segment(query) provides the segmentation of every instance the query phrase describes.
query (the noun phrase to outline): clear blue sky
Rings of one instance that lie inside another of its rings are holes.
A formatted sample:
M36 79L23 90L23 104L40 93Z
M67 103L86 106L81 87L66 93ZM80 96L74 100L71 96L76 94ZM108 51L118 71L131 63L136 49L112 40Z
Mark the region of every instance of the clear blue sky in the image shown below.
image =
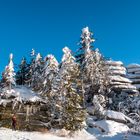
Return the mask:
M62 55L62 48L66 45L70 47L75 52L78 48L77 44L79 40L82 27L88 26L94 32L94 36L96 39L94 46L100 50L106 57L110 57L115 60L120 60L127 64L135 62L140 63L140 0L0 0L0 73L8 62L8 56L11 51L14 55L14 62L17 64L23 56L28 56L32 48L44 55L51 53L55 55L58 60L60 60Z

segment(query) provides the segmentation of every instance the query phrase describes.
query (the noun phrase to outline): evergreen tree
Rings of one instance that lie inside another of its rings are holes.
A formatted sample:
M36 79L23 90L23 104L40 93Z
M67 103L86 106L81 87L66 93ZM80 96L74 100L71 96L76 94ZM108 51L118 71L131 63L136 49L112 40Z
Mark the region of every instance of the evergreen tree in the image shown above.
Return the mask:
M36 58L34 63L35 64L31 66L33 66L32 69L31 85L31 87L32 87L34 91L39 91L41 87L42 83L42 79L41 75L42 77L42 72L44 64L43 59L42 61L42 56L40 54L39 52L36 56Z
M31 60L29 64L28 65L27 70L27 74L25 75L26 79L26 85L30 87L31 87L32 80L32 76L34 72L35 68L34 69L35 65L35 51L33 48L30 54Z
M61 66L58 74L54 81L54 84L52 89L53 99L54 99L52 103L53 103L54 107L53 108L53 112L52 112L55 117L59 119L59 124L61 128L64 128L68 130L72 130L74 131L82 128L83 126L83 122L85 119L84 109L81 107L83 100L82 96L81 83L79 76L80 76L79 65L75 62L75 58L71 55L71 52L66 46L63 50L64 54L62 60Z
M92 46L91 43L95 41L92 37L93 33L90 32L88 28L88 27L84 28L83 28L81 37L81 41L80 43L82 47L81 47L77 53L76 58L77 58L77 62L80 62L81 66L81 80L82 78L84 96L87 103L92 103L93 97L96 94L103 94L105 95L108 90L108 81L107 74L108 70L105 69L105 61L102 55L100 54L98 49L94 50L92 50Z
M101 98L99 99L102 106L108 108L109 102L109 95L111 91L109 90L111 90L109 86L110 86L110 81L109 74L110 76L109 70L110 69L106 67L106 61L97 48L94 52L94 56L93 54L94 59L95 69L93 70L94 74L91 80L92 82L92 88L95 96L96 95L100 95L97 97Z
M9 90L13 89L11 88L16 85L15 79L15 75L16 75L14 71L13 56L13 54L10 54L9 59L10 59L9 62L8 66L5 67L5 70L2 75L3 86L6 87L10 88L9 89Z
M81 75L82 85L83 95L84 93L83 97L84 97L86 102L90 102L92 101L92 97L90 97L90 92L92 92L91 85L92 85L91 82L91 77L93 77L95 68L95 66L93 58L93 52L91 43L95 41L92 37L93 34L90 32L88 27L82 29L81 39L80 43L81 47L76 54L76 59L79 64L80 62L81 70Z
M26 76L26 75L28 71L28 65L26 59L27 58L23 58L21 61L21 64L19 65L19 69L16 74L16 83L19 85L25 85L26 83L26 79L27 81Z
M81 45L81 46L76 53L76 57L75 55L76 59L76 61L80 63L81 65L86 58L87 56L88 58L90 54L91 56L93 46L91 44L96 40L92 38L93 34L93 33L89 31L89 29L90 28L86 27L82 29L81 40L79 44Z
M52 84L53 80L56 76L58 73L58 68L59 70L58 65L59 65L56 59L53 55L48 55L45 59L45 63L42 73L42 83L43 83L41 91L44 96L48 96L46 95L51 92L52 88Z

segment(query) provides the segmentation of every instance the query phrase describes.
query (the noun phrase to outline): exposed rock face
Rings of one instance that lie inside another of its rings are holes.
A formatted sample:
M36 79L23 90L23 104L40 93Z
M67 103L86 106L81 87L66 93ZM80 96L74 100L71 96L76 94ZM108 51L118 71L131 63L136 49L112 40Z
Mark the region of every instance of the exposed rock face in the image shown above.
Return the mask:
M106 67L109 68L109 72L110 76L109 75L110 80L110 84L111 88L114 92L120 92L118 93L123 92L132 93L136 93L137 91L135 86L131 84L133 82L127 78L126 72L127 72L125 67L124 67L122 62L120 61L113 61L109 60L111 61L106 61Z
M109 60L111 61L106 61L106 66L109 74L110 84L109 86L110 88L109 98L108 105L111 110L114 110L119 111L120 109L120 103L124 102L126 100L130 97L132 97L132 98L136 95L137 95L138 92L135 86L136 85L132 85L132 81L131 80L127 78L127 71L122 62L120 61L115 61Z
M47 123L49 119L50 118L44 117L48 115L44 113L47 111L47 107L46 109L45 105L39 105L35 104L29 105L27 104L23 106L23 104L19 109L19 106L16 106L14 110L12 108L12 104L7 104L6 107L0 106L0 110L1 110L0 114L0 118L1 126L2 127L12 128L11 124L12 122L12 117L13 113L16 113L17 122L16 129L21 130L36 131L40 131L41 128L49 128L49 126L47 126Z
M127 76L132 82L132 83L137 89L138 90L140 91L140 65L138 64L131 64L127 66Z
M49 122L51 117L48 113L47 111L48 111L47 103L41 96L36 93L35 93L29 89L28 89L25 87L17 87L11 90L10 91L5 89L1 94L0 97L0 125L3 127L11 128L12 127L11 124L12 115L15 114L16 114L17 120L17 129L22 130L29 130L33 131L34 130L38 130L42 128L48 128L50 127L48 122Z

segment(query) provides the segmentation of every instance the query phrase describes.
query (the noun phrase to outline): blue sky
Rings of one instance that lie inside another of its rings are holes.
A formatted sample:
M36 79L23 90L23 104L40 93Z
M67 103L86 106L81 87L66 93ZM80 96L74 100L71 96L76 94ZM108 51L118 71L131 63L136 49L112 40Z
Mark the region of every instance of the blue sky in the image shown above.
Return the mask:
M120 60L127 64L137 62L135 63L140 63L140 1L138 0L0 0L0 73L8 62L8 56L11 51L14 55L14 61L17 65L22 57L23 56L28 56L32 48L39 52L45 56L49 53L54 54L59 61L60 61L62 54L62 47L67 46L75 52L78 48L77 44L79 40L82 27L88 26L94 33L94 37L96 38L96 42L94 44L94 48L99 48L105 57L109 57L115 60Z

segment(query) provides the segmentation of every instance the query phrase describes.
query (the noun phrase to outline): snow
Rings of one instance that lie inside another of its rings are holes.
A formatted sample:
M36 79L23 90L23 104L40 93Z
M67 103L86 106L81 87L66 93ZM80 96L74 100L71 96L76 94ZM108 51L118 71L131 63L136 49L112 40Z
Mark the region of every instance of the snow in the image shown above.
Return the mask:
M111 61L106 61L107 66L108 65L117 66L122 66L124 64L120 61L115 61L109 60Z
M126 67L130 69L131 68L140 68L140 65L138 64L134 64L136 63L132 64L131 64Z
M68 136L69 131L63 130L55 130L40 132L35 132L17 131L13 131L10 129L4 128L0 128L0 140L123 140L123 139L125 136L125 134L128 138L128 140L139 140L140 138L140 136L136 136L128 133L129 129L127 125L122 123L120 123L110 120L106 120L92 121L92 117L90 120L90 123L94 123L93 124L98 127L92 127L94 128L88 127L85 131L85 129L76 132L69 135ZM106 131L105 132L101 132L99 128L101 128ZM112 114L111 112L110 114ZM114 113L113 114L114 116Z
M40 102L44 102L44 101L39 95L28 88L27 88L24 86L19 86L15 87L15 88L11 90L7 90L2 94L5 94L6 97L11 97L11 96L15 97L15 100L21 102L21 103L24 102L38 102L36 101ZM2 100L1 98L0 103L1 104L3 104L5 101L5 103L9 101L7 100Z
M3 74L3 78L5 79L8 84L9 82L9 89L10 87L10 90L12 85L16 85L15 80L15 75L16 75L14 71L14 64L12 58L13 60L13 54L10 54L9 58L9 62L8 66L5 67L5 70Z
M36 57L36 61L38 61L42 58L40 53L38 53Z
M126 71L118 70L111 70L109 71L111 74L122 75L126 75Z
M95 121L94 123L95 125L100 127L104 129L102 130L105 130L105 133L108 134L113 134L111 135L121 132L125 132L129 130L128 126L122 123L118 123L114 121L110 120L103 120L99 121Z
M68 136L64 137L57 136L57 132L56 134L54 133L49 132L47 133L31 132L26 132L14 131L10 130L12 129L0 128L0 140L96 140L96 138L90 134L88 133L84 130L83 129L80 133L80 131L76 133L75 133L73 137Z
M134 121L130 118L124 115L123 113L114 111L112 110L106 110L104 113L107 118L109 119L118 121L126 123L124 122L132 122L130 123L134 124Z
M140 68L130 68L132 69L127 69L128 73L136 72L140 71Z
M128 126L122 123L120 123L110 120L99 120L101 121L96 121L92 122L95 124L93 125L98 127L91 128L87 128L87 131L91 134L95 136L97 140L123 140L123 139L125 136L126 134L128 138L128 140L139 140L140 138L140 136L138 136L132 135L128 133L129 129ZM100 130L103 129L104 131L105 129L105 132L101 132ZM100 129L97 128L102 128Z
M118 89L116 88L121 89L126 89L130 90L131 89L136 90L136 87L133 85L113 85L112 88Z
M140 89L140 65L138 64L130 64L127 68L128 73L127 76L132 82L133 85L138 89Z
M138 74L127 74L127 77L130 79L140 79L140 75Z
M130 80L134 83L140 83L140 79L132 79Z
M124 136L127 135L128 139L129 140L139 140L140 138L140 136L137 136L126 133L128 132L126 131L130 129L124 124L119 123L112 121L101 120L96 122L96 125L102 126L106 131L105 133L100 132L95 128L88 128L86 132L86 130L83 130L75 133L72 137L68 136L62 137L58 136L57 134L59 131L55 133L49 132L44 133L36 132L27 132L13 131L10 129L4 128L0 128L0 140L123 140Z
M126 83L131 83L132 81L124 77L120 76L114 76L116 75L112 76L109 76L109 78L113 81L118 81Z
M130 86L130 84L128 83L116 82L110 82L111 85L121 85ZM131 84L131 86L132 86L132 85Z
M12 102L10 100L2 99L0 99L0 105L6 106L6 104Z
M89 28L87 27L83 28L82 31L83 35L84 33L87 34L89 33Z
M29 101L34 102L38 101L42 101L41 97L36 93L29 89L23 86L18 86L20 87L16 87L14 90L14 94L17 98L18 99L24 101L24 102Z
M35 51L36 50L32 49L31 54L31 56L34 56L35 55Z
M115 70L126 71L126 68L122 66L114 66L106 65L105 67L110 69L111 70Z
M75 59L76 58L71 55L71 50L66 46L62 49L64 53L64 54L62 58L62 62L65 62L66 60L69 61L67 60L71 61L69 60L74 61ZM69 58L71 59L68 59Z
M96 121L94 124L104 129L105 131L104 133L99 131L97 128L88 128L87 131L91 134L95 136L97 140L123 140L124 136L127 135L128 139L129 140L139 140L140 138L140 136L136 136L128 133L129 129L127 125L120 123L115 122L110 120L103 120L99 121Z

